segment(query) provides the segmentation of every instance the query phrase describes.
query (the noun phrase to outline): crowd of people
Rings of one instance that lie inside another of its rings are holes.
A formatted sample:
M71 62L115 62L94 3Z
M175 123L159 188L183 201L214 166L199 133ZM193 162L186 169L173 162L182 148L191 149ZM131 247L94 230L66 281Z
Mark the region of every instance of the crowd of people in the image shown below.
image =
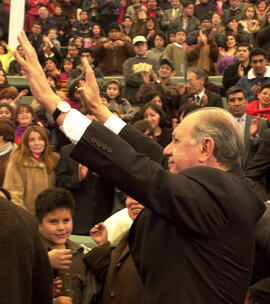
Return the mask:
M233 169L240 166L253 181L256 194L250 192L249 201L270 201L269 164L267 151L270 117L270 3L266 0L230 0L226 1L198 0L194 1L166 0L72 0L26 0L25 31L31 50L23 38L15 51L8 46L10 0L1 0L0 5L0 179L1 195L37 217L41 237L47 251L53 274L53 290L55 304L86 303L91 295L93 301L105 303L165 303L162 292L153 293L152 281L161 289L154 273L158 270L146 264L136 252L133 256L128 242L130 225L145 206L155 214L164 215L165 220L179 229L187 230L189 234L183 234L184 244L194 255L187 242L206 238L207 242L193 246L204 251L204 246L211 246L213 234L224 230L223 219L217 218L214 226L187 218L196 211L182 206L180 211L188 214L179 218L183 225L173 224L177 217L164 207L158 208L152 205L158 193L166 200L162 191L138 196L131 178L138 179L141 187L154 177L150 175L152 169L161 183L170 178L164 173L158 173L152 168L130 178L118 167L113 167L104 160L100 161L105 167L101 170L98 155L96 164L84 159L86 151L81 141L85 141L92 153L97 148L109 157L114 154L113 143L108 144L101 135L82 139L74 137L72 127L67 131L66 126L59 127L59 115L72 109L82 113L76 117L86 129L89 121L98 121L117 132L138 152L146 155L175 174L187 168L174 167L176 162L170 163L172 139L175 146L179 125L184 130L191 112L216 108L217 124L203 124L208 114L196 117L201 124L196 130L201 132L206 125L215 131L218 126L226 129L226 114L230 113L239 130L239 135L244 144L243 152L236 139L235 146L229 144L229 133L223 135L229 146L213 152L218 164L211 166L222 170ZM267 262L269 241L265 231L268 221L265 214L256 233L256 258L250 287L245 300L243 294L249 280L239 270L234 279L243 280L241 296L229 295L230 303L249 304L269 304L270 288L266 280L270 273L263 268L257 255L258 250ZM45 76L37 90L30 78L30 89L20 89L9 84L8 76L30 77L31 73L23 62L28 62L31 51L38 58L37 62ZM210 286L214 282L205 278L210 291L192 297L179 295L189 289L188 280L177 292L166 283L166 287L172 294L169 301L176 302L180 299L188 303L204 303L204 297L221 293ZM88 64L92 68L102 111L88 105L88 99L82 94L82 90L89 82L89 72L85 69ZM85 255L86 248L69 240L70 234L90 235L98 246ZM40 94L48 92L49 87L60 101L58 110L52 111L46 103L40 102ZM107 126L101 112L114 114L121 120L120 127ZM95 288L89 293L89 271L104 288L94 296ZM193 163L192 155L181 155L183 163L199 166L205 163L205 158ZM187 176L212 189L200 174L190 172ZM107 166L108 170L119 170L119 176L124 176L122 183L112 174L102 172ZM249 255L236 268L246 267L252 258L252 247ZM252 221L257 222L263 211L263 205L254 212ZM208 76L220 76L223 86L217 86ZM139 236L137 230L131 232L130 238L137 244ZM185 84L175 83L174 76L184 76ZM209 177L214 186L215 178L224 178L209 171ZM122 123L138 130L125 133ZM237 158L229 165L222 160L229 156ZM191 279L193 286L203 286L200 275L198 281ZM22 102L25 96L34 96L31 104ZM201 195L212 204L212 195ZM132 173L129 162L125 164L123 156L123 164ZM210 272L202 267L201 272L209 276ZM110 233L118 234L114 240L110 239ZM125 147L127 155L132 158L132 153ZM173 177L167 190L176 182ZM166 245L173 248L172 238ZM241 184L242 191L251 191ZM168 231L174 239L176 232ZM202 149L210 149L209 142ZM232 154L238 144L238 153ZM139 229L143 235L148 231ZM244 198L238 195L239 202Z

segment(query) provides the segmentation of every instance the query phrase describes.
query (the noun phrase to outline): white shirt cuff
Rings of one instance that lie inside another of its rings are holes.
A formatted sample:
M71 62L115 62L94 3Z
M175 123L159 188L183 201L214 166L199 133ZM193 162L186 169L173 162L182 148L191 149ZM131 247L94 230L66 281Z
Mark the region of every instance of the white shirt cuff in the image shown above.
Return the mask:
M64 132L65 135L70 139L73 144L76 144L80 139L89 125L90 125L92 121L88 118L78 111L74 109L71 109L65 118L62 126L60 126L60 130Z
M78 111L74 109L71 109L67 114L65 118L62 126L60 126L60 130L70 139L73 144L76 144L80 139L83 135L89 125L91 124L92 120L91 120ZM116 134L119 134L121 130L125 127L126 123L116 116L115 115L111 115L107 120L104 125L105 126L109 129Z
M104 126L105 126L109 129L116 134L119 134L122 129L126 126L126 123L118 117L114 115L111 115L106 121L104 124Z

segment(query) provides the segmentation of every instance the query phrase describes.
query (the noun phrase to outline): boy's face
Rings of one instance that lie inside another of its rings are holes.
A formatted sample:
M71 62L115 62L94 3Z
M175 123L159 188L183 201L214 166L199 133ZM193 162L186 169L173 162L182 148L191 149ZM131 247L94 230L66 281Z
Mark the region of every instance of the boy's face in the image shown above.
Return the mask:
M73 223L72 219L71 210L66 208L60 208L52 211L46 214L43 218L41 223L39 223L39 230L42 236L46 241L51 248L59 248L59 249L63 248L69 237L72 231L73 227Z
M184 43L186 40L186 34L184 32L180 31L178 32L177 32L175 37L175 41L180 44Z
M48 35L49 38L52 39L56 39L58 35L57 36L57 31L55 30L49 30Z

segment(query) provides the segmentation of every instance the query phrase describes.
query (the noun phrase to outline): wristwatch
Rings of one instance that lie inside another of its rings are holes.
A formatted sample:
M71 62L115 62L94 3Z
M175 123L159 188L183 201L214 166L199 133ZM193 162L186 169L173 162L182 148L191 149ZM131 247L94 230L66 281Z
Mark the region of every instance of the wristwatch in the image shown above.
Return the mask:
M57 120L61 113L65 113L69 112L71 108L70 104L64 101L62 101L58 103L57 107L53 113L52 115L55 122L56 120L57 122Z

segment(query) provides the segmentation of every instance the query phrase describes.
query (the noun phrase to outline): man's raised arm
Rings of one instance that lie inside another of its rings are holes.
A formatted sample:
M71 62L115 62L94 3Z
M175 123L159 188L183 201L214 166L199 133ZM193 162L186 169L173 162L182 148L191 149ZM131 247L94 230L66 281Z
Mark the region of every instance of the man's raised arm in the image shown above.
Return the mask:
M32 94L38 102L48 110L52 114L61 100L51 89L47 81L43 70L40 64L35 50L29 41L24 31L18 35L18 40L24 50L25 58L21 57L17 50L13 53L16 59L25 71ZM102 105L98 86L92 69L84 57L83 64L86 76L86 82L81 82L81 86L78 90L78 92L81 96L85 107L93 113L100 122L104 124L112 114L107 107ZM68 113L62 113L57 120L58 125L62 125Z

